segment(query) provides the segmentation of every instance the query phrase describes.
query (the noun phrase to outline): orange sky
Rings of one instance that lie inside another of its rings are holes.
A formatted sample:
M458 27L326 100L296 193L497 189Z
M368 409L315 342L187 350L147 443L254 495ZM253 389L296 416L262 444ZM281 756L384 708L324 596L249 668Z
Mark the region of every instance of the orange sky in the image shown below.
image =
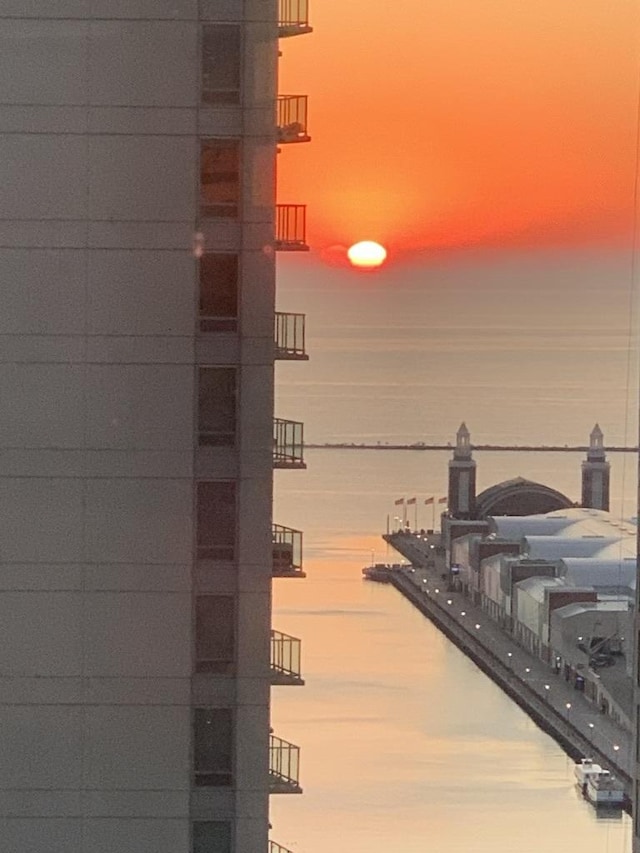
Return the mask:
M535 245L613 242L629 232L633 193L638 72L640 68L640 25L635 0L447 0L437 3L424 0L310 0L313 34L281 41L280 91L284 94L309 94L310 144L283 146L279 159L278 201L308 204L308 238L316 250L364 239L378 240L396 251L466 245Z

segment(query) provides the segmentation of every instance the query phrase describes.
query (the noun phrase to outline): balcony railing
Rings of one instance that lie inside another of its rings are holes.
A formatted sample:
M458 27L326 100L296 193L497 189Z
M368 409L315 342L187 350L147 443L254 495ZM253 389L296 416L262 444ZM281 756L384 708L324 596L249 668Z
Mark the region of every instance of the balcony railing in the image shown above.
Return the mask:
M278 142L283 144L311 141L307 131L307 113L308 95L279 95L277 101L277 124Z
M291 853L293 852L273 841L269 841L268 853Z
M273 463L275 468L300 469L306 468L303 456L303 423L300 422L274 418L273 445Z
M272 684L281 685L302 686L304 682L301 673L301 640L272 629L271 634L270 663L272 679Z
M275 794L280 793L303 793L299 783L299 747L271 734L269 752L269 774L270 792Z
M308 251L309 247L306 243L306 205L278 204L276 208L275 241L275 249L281 251Z
M289 360L309 360L306 352L305 335L306 315L298 313L275 312L275 358Z
M273 546L273 569L272 573L274 577L293 577L304 578L305 574L302 570L302 531L276 524L272 524Z
M279 7L278 28L280 37L287 37L309 33L312 29L309 23L308 0L279 0Z

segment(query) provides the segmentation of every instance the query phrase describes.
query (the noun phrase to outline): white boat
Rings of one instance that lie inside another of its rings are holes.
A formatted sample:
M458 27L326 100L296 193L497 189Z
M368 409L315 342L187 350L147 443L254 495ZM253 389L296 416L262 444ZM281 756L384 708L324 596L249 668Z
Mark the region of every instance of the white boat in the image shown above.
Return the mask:
M583 791L589 777L602 773L603 769L600 765L595 763L592 758L583 758L580 762L574 765L574 772L577 783Z
M592 774L588 775L586 783L585 795L589 801L595 805L616 806L623 807L625 800L625 791L622 783L607 770L602 770L597 774Z

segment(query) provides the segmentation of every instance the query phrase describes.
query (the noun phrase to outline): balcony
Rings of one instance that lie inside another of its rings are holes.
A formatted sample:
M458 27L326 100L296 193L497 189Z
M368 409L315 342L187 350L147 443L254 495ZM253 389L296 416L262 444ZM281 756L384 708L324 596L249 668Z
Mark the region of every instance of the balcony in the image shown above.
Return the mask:
M306 353L305 334L306 315L297 313L275 312L275 358L285 360L308 360L308 354Z
M281 38L305 34L312 32L312 28L309 24L308 4L308 0L279 0L278 31Z
M303 423L299 422L275 418L273 424L274 428L273 437L273 463L275 469L305 469L306 465L303 458Z
M293 852L287 849L273 841L269 841L268 853L291 853Z
M299 784L299 747L271 734L269 750L269 781L270 793L277 794L301 794L302 790Z
M308 95L279 95L277 101L277 140L279 144L310 142L310 137L307 131L307 111Z
M301 640L272 629L271 634L270 665L271 671L271 681L272 685L295 686L301 686L305 684L301 674Z
M306 205L276 204L275 249L279 251L309 251L309 247L306 243Z
M282 525L272 524L273 548L273 562L272 573L273 577L291 577L302 578L306 576L302 569L302 532Z

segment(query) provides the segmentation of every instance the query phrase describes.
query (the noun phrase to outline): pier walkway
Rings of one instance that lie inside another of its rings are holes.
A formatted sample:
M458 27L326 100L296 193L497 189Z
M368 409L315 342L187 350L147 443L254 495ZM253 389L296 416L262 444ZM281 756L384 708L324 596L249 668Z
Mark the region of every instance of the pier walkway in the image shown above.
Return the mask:
M444 561L437 553L440 542L439 533L420 537L413 534L398 533L383 537L412 564L402 569L388 570L386 579L506 692L540 727L551 735L574 760L589 756L616 774L625 784L628 799L631 794L631 733L617 724L612 718L600 713L597 707L543 661L527 652L507 634L481 609L460 592L448 589L443 579Z

